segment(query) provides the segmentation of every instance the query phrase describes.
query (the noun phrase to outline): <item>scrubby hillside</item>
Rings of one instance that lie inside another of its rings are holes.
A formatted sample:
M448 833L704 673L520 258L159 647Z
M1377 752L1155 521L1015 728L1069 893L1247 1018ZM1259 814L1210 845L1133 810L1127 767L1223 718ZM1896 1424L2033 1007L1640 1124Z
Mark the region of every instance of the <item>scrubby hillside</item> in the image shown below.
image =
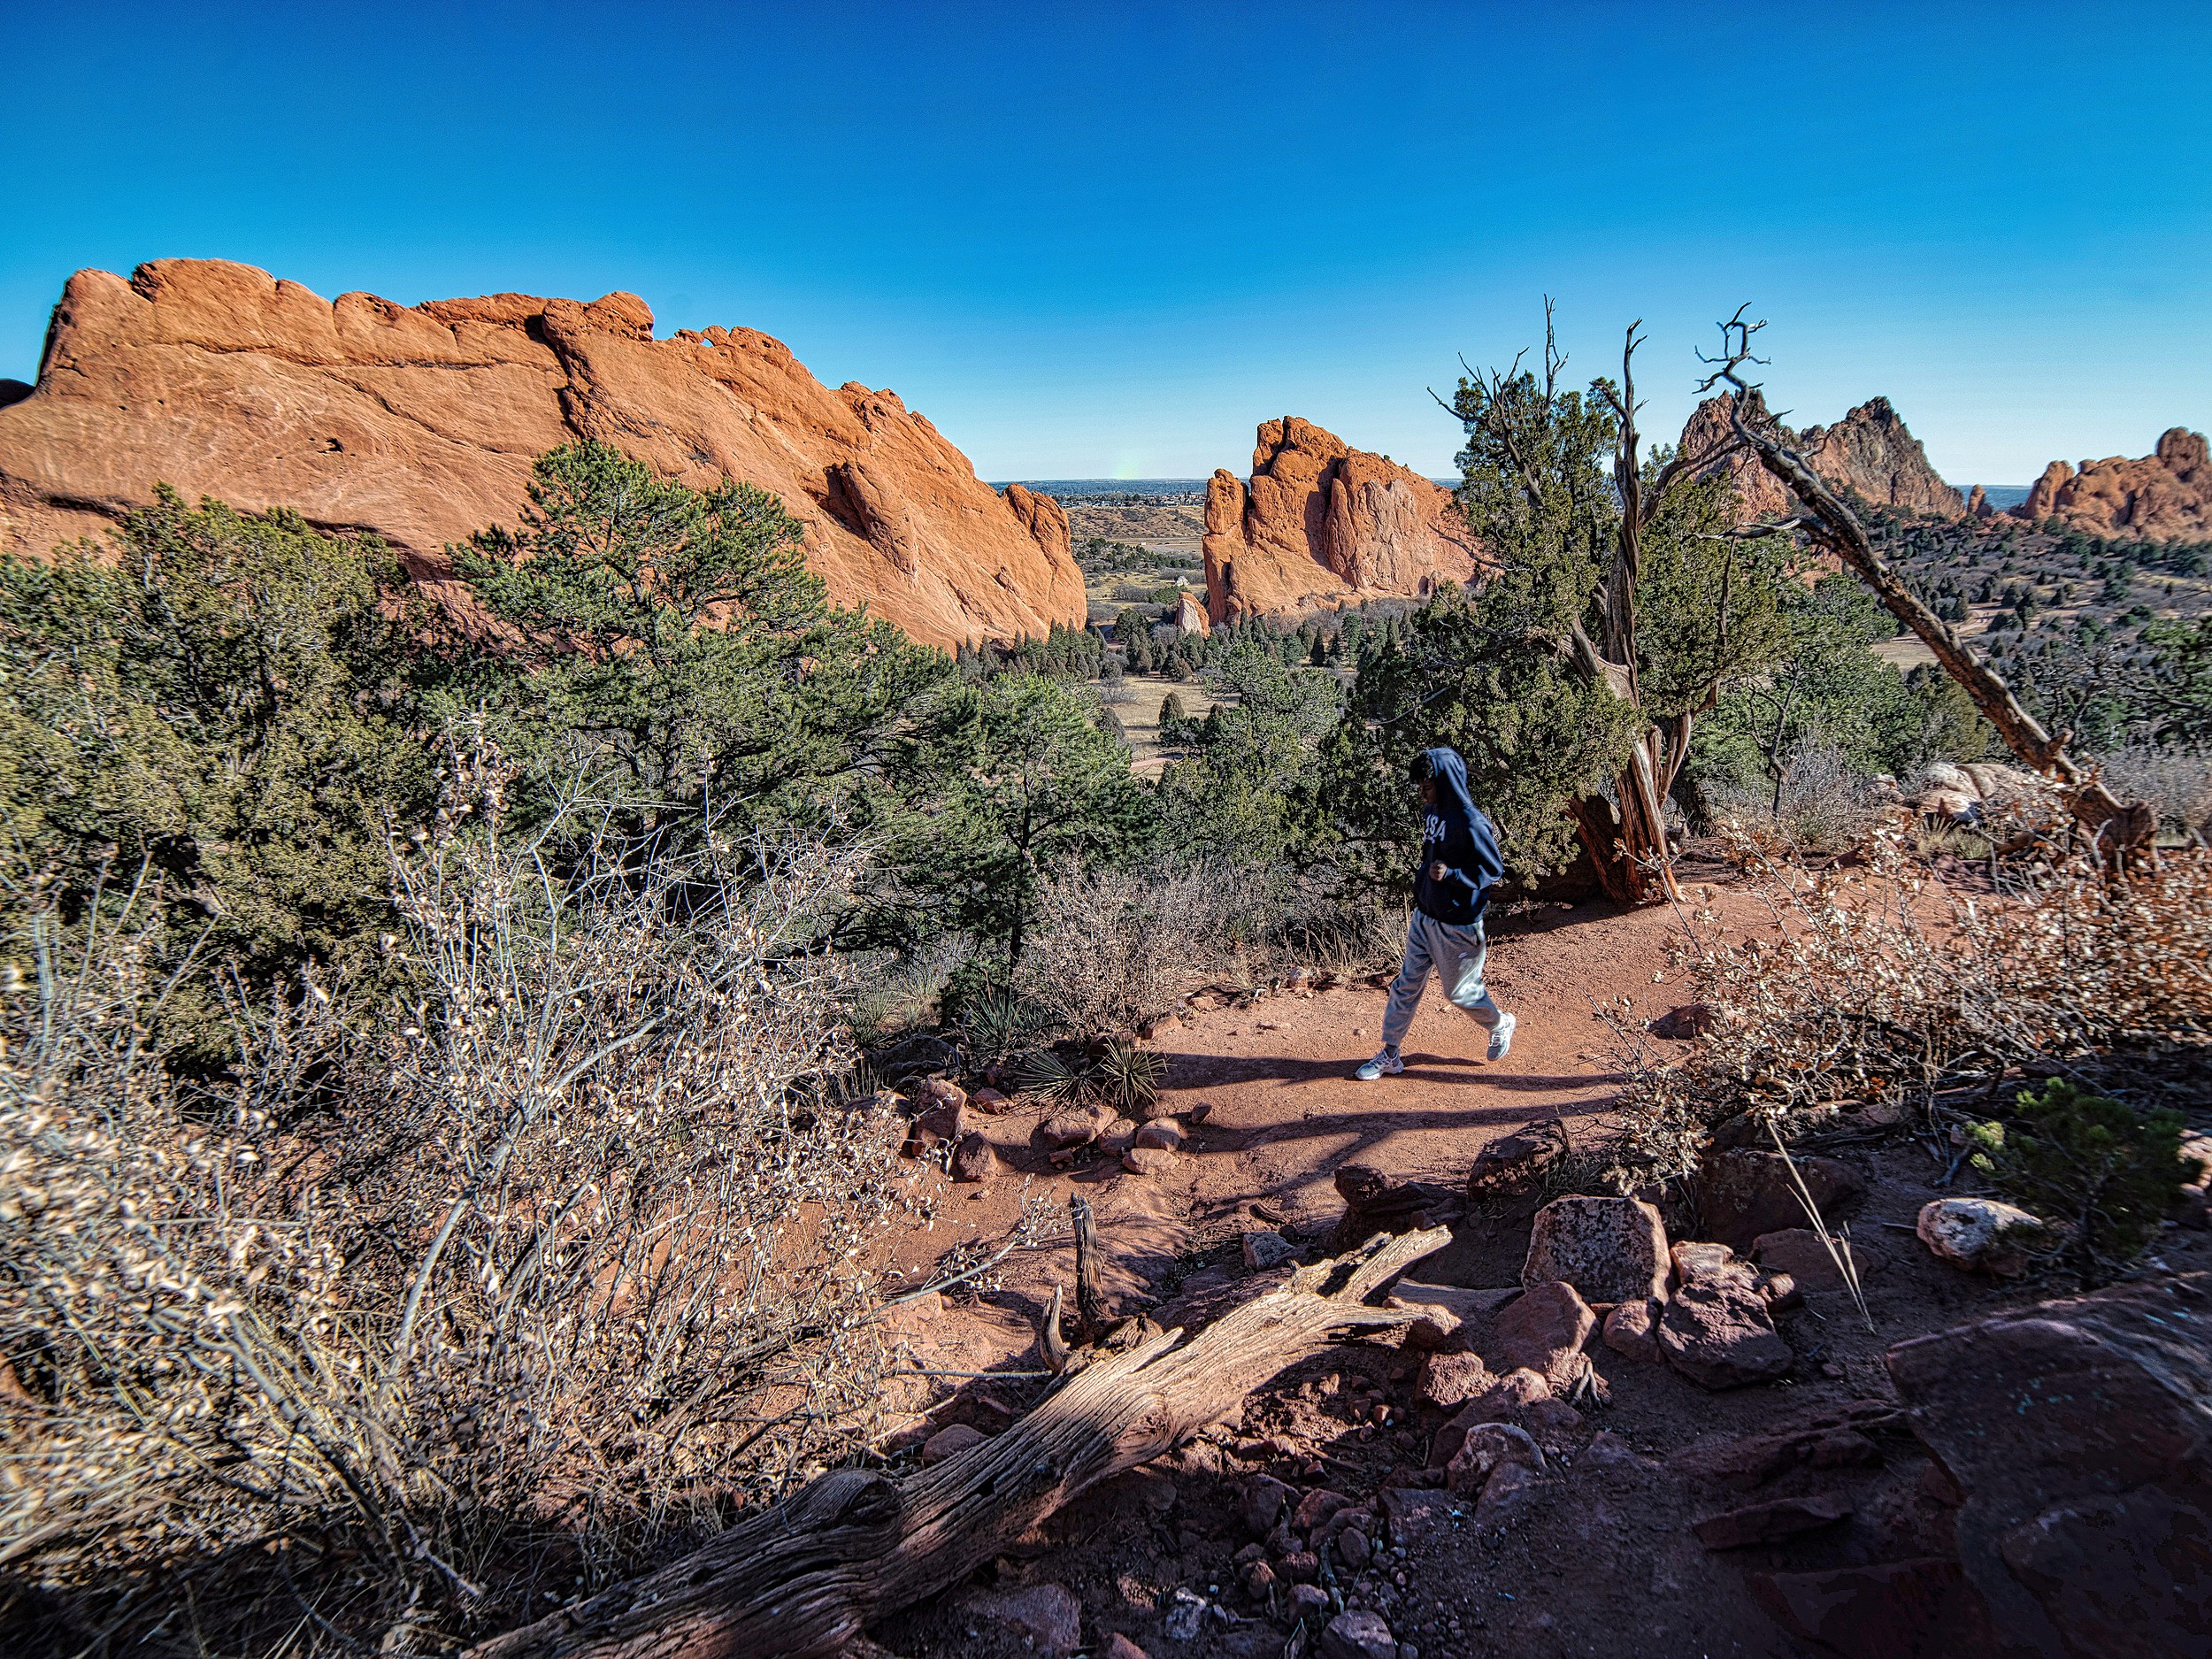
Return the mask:
M1463 384L1464 524L1501 562L1490 581L1304 618L1209 622L1164 567L1095 541L1095 575L1156 578L1100 629L1069 626L948 655L833 602L801 516L742 477L673 478L595 441L535 456L521 507L451 545L457 606L429 607L385 542L162 491L96 545L0 563L0 909L11 971L0 978L0 1594L34 1640L58 1654L457 1650L514 1659L692 1640L752 1652L1206 1652L1588 1651L1633 1621L1661 1652L1827 1640L1863 1624L1945 1652L2082 1617L2048 1582L2098 1582L2147 1630L2189 1630L2193 1581L2135 1571L2206 1506L2196 1409L2134 1357L2146 1325L2196 1317L2205 1200L2195 1164L2212 1010L2207 852L2184 814L2158 845L2093 846L2036 779L1983 764L1991 733L1955 684L1883 661L1894 633L1862 589L1778 537L1736 538L1726 481L1648 468L1609 403L1518 369ZM1521 1027L1494 1064L1455 1011L1431 1006L1386 1081L1359 1084L1428 833L1409 760L1454 745L1503 842L1487 974ZM1954 1432L2045 1397L2057 1330L2094 1349L2098 1400L2178 1449L2110 1486L2035 1418L2009 1463ZM2131 637L2155 729L2114 728L2180 767L2205 731L2207 634L2177 615ZM1944 559L2007 536L1899 518L1886 541L1944 603ZM2118 1284L2099 1301L2009 1320L2038 1298ZM2117 1508L2088 1528L2073 1506L2101 1479ZM1051 530L1052 503L1010 493L1006 511Z

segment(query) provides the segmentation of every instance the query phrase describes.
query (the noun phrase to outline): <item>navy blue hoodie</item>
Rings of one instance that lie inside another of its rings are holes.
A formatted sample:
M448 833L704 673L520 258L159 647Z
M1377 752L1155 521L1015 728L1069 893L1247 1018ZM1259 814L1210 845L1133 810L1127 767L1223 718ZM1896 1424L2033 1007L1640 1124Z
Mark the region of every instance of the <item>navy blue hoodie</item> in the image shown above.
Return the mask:
M1415 888L1415 903L1420 910L1440 922L1468 926L1480 918L1486 905L1488 889L1502 877L1502 865L1494 827L1469 795L1463 760L1450 748L1433 748L1424 752L1432 765L1437 800L1425 809L1425 834ZM1441 880L1431 879L1431 865L1440 862L1448 868Z

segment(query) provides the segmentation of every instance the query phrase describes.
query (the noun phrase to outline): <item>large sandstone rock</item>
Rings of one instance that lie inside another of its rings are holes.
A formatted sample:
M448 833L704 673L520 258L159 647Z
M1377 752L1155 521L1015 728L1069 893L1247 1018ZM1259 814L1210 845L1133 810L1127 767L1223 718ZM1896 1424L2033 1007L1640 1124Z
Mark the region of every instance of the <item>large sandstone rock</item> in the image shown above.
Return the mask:
M2194 1273L2001 1312L1969 1325L1901 1343L1890 1349L1886 1363L1916 1434L1966 1494L1955 1532L1963 1572L1982 1598L2007 1651L2061 1655L2156 1655L2212 1652L2212 1274Z
M403 306L359 292L331 301L249 266L220 261L162 260L140 266L129 279L91 269L71 277L54 314L35 391L0 408L0 550L42 557L58 542L97 533L167 481L190 499L211 494L245 509L294 508L319 526L373 531L396 546L419 580L442 576L445 545L519 515L534 457L576 439L595 438L696 487L732 476L774 491L806 526L806 557L841 605L866 605L918 639L939 644L1044 633L1055 621L1080 625L1086 607L1064 514L1052 499L1015 488L1001 498L936 429L888 391L821 386L779 341L749 329L711 328L656 340L652 312L637 296L613 293L590 303L508 294Z
M1826 1291L1843 1290L1847 1283L1836 1257L1810 1228L1792 1228L1759 1236L1752 1252L1760 1267L1772 1274L1786 1274L1802 1286ZM1889 1263L1889 1254L1877 1246L1853 1240L1848 1244L1849 1258L1862 1281L1883 1271Z
M2028 1210L1985 1196L1934 1200L1923 1206L1916 1221L1916 1234L1933 1255L1963 1270L2010 1279L2024 1275L2032 1263L2032 1247L2042 1245L2049 1233L2044 1223Z
M1542 1376L1554 1391L1564 1390L1578 1381L1589 1365L1581 1350L1596 1326L1596 1316L1571 1284L1556 1281L1530 1286L1525 1294L1506 1306L1492 1319L1486 1339L1509 1373L1524 1368Z
M1962 493L1942 480L1927 459L1924 449L1886 397L1878 396L1851 410L1833 426L1809 427L1801 436L1806 454L1821 475L1873 503L1955 519L1966 511Z
M1681 1284L1661 1314L1656 1334L1660 1354L1671 1367L1704 1388L1717 1391L1777 1379L1789 1373L1795 1359L1792 1349L1776 1330L1755 1273L1724 1248L1708 1243L1676 1244L1671 1254Z
M1832 1525L1853 1514L1854 1507L1848 1499L1834 1494L1818 1494L1807 1496L1785 1498L1732 1509L1694 1522L1692 1531L1709 1550L1729 1550L1774 1542Z
M1499 1381L1479 1355L1468 1352L1440 1352L1428 1355L1417 1375L1416 1397L1421 1403L1454 1414L1470 1401L1484 1394Z
M1618 1303L1665 1296L1669 1272L1668 1242L1660 1213L1651 1205L1632 1198L1570 1196L1553 1201L1536 1214L1522 1274L1523 1284L1532 1288L1554 1281L1564 1281L1588 1302Z
M1656 1339L1657 1321L1664 1308L1662 1301L1640 1298L1620 1302L1607 1314L1602 1323L1602 1339L1609 1348L1630 1358L1655 1363L1663 1357Z
M1985 1617L1955 1563L1941 1558L1920 1559L1809 1572L1747 1575L1747 1586L1763 1609L1791 1634L1815 1645L1815 1651L1843 1659L1980 1659L1990 1652Z
M1380 1616L1368 1610L1353 1609L1338 1615L1324 1628L1317 1649L1323 1659L1396 1659L1398 1647L1389 1627Z
M1809 1219L1791 1171L1792 1158L1747 1147L1707 1155L1694 1180L1693 1190L1701 1210L1701 1236L1743 1251L1751 1248L1761 1235L1801 1225ZM1801 1156L1794 1158L1796 1174L1825 1218L1832 1223L1840 1206L1864 1191L1864 1179L1847 1163L1822 1156Z
M2064 461L2053 461L2011 513L2032 523L2052 518L2092 534L2145 540L2200 540L2212 535L2212 470L2205 435L2176 426L2161 435L2153 456L2138 459L2119 457L2084 461L2078 472Z
M1524 1430L1510 1425L1494 1423L1473 1425L1447 1465L1447 1489L1455 1493L1479 1493L1498 1468L1510 1463L1520 1463L1540 1474L1547 1469L1544 1455L1536 1440Z
M1223 470L1215 472L1207 491L1204 549L1210 618L1215 624L1275 614L1301 614L1382 596L1423 597L1446 582L1466 583L1484 567L1479 542L1444 488L1405 467L1351 446L1309 421L1289 416L1260 426L1248 484Z
M1827 483L1879 505L1953 518L1964 516L1968 505L1959 491L1941 479L1887 398L1878 396L1850 411L1832 426L1811 426L1798 434L1784 426L1785 437ZM1747 450L1740 450L1721 463L1737 490L1740 518L1786 517L1795 510L1794 497ZM1684 429L1681 451L1691 456L1715 451L1727 434L1732 395L1724 394L1700 403Z

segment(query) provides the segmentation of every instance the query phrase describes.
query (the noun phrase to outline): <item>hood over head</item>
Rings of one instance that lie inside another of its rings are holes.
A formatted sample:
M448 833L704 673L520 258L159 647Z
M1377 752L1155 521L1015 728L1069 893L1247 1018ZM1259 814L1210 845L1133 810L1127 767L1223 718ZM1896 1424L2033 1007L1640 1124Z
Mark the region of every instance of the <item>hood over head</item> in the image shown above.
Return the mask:
M1424 750L1420 758L1428 764L1430 776L1437 787L1437 805L1448 812L1456 812L1470 827L1477 821L1477 810L1468 787L1465 764L1455 749L1448 747L1437 747Z

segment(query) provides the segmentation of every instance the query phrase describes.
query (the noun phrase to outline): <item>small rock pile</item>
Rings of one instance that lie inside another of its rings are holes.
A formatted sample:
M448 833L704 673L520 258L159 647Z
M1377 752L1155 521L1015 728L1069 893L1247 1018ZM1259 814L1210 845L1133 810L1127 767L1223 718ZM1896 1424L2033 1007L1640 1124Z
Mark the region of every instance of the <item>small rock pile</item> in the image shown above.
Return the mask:
M1531 1380L1515 1384L1530 1406L1537 1386L1552 1403L1585 1394L1601 1402L1607 1390L1585 1345L1601 1329L1605 1348L1628 1359L1665 1364L1702 1387L1718 1390L1776 1379L1789 1373L1795 1357L1774 1325L1773 1314L1793 1305L1800 1295L1793 1275L1740 1259L1728 1245L1708 1240L1670 1244L1659 1210L1640 1199L1575 1195L1555 1200L1536 1212L1518 1292L1487 1293L1491 1304L1475 1319L1463 1294L1459 1310L1439 1302L1409 1335L1409 1342L1432 1349L1422 1385L1425 1400L1440 1406L1487 1395L1484 1359L1498 1364L1508 1381L1525 1373ZM1401 1285L1401 1300L1430 1302L1440 1287Z

